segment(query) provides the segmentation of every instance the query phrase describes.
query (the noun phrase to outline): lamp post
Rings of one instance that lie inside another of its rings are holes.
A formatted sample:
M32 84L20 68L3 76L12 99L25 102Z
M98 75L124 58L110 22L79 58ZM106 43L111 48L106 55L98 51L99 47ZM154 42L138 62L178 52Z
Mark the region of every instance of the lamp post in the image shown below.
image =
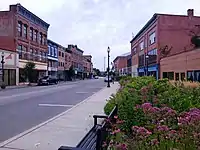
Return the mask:
M148 64L149 56L148 54L145 56L146 60L146 76L148 76Z
M2 70L2 82L4 82L4 62L5 64L4 58L5 54L4 56L4 52L2 52L1 56L2 60L1 58Z
M109 74L110 70L109 63L110 65L109 59L110 57L109 52L110 54L110 50L109 46L107 50L108 54L108 71L107 69L108 73L108 82L107 86L109 89L110 85L110 79Z

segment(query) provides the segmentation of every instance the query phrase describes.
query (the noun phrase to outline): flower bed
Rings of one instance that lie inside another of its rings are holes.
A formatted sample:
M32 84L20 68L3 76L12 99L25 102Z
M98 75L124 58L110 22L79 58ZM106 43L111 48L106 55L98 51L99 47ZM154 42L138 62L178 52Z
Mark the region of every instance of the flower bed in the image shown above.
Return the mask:
M118 104L118 120L116 124L112 124L111 137L110 135L111 143L104 143L109 145L109 147L113 149L167 149L171 150L172 148L188 150L195 150L200 148L200 104L200 91L199 86L186 86L181 83L172 83L165 79L156 81L153 77L139 77L135 78L125 77L120 82L121 87L118 93L111 98L108 102L104 109L106 114L108 114L114 106L116 104Z

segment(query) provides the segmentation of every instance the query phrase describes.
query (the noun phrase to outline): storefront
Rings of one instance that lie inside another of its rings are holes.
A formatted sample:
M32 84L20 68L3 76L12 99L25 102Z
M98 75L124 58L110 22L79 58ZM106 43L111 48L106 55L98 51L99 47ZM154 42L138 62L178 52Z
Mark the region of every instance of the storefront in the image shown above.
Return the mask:
M150 65L148 66L148 70L147 72L147 67L142 67L138 68L138 75L141 76L145 76L148 71L148 76L153 76L157 79L159 79L159 65L157 64L154 65Z
M169 57L168 57L161 59L160 64L161 78L168 78L172 80L183 80L200 81L200 49L196 49L191 51L186 52L176 55Z
M47 75L47 63L35 62L34 61L35 65L35 68L33 72L33 82L37 82L38 79L46 75ZM27 62L28 62L27 60L23 60L19 59L19 76L18 78L20 83L23 82L27 82L27 79L25 77L24 68Z
M0 61L2 61L2 53L4 57L4 71L3 69L4 73L4 82L7 86L16 85L16 53L10 51L2 50L0 48ZM2 81L2 65L0 62L0 69L1 71L0 78Z

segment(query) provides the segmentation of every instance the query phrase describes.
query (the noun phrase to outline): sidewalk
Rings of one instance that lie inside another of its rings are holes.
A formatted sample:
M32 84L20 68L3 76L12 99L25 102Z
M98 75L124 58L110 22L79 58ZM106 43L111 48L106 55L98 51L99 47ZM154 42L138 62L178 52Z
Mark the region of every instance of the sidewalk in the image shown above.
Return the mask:
M116 83L111 85L111 89L106 87L85 100L63 113L29 130L0 144L0 150L8 150L12 149L19 150L57 150L61 145L70 146L76 146L83 137L90 129L93 125L93 114L103 114L103 108L106 104L106 100L111 96L109 95L116 93L117 89L118 89L120 84Z

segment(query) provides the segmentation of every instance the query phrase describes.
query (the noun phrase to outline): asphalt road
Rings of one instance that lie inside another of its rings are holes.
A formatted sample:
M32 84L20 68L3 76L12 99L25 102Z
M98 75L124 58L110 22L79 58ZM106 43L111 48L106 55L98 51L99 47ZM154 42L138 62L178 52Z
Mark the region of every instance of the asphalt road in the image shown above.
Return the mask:
M96 92L97 92L107 85L100 79L97 80L93 79L91 80L86 80L82 81L65 83L56 85L46 86L40 86L27 88L15 89L10 90L0 91L0 142L2 142L43 122L65 111L78 103L82 101Z

